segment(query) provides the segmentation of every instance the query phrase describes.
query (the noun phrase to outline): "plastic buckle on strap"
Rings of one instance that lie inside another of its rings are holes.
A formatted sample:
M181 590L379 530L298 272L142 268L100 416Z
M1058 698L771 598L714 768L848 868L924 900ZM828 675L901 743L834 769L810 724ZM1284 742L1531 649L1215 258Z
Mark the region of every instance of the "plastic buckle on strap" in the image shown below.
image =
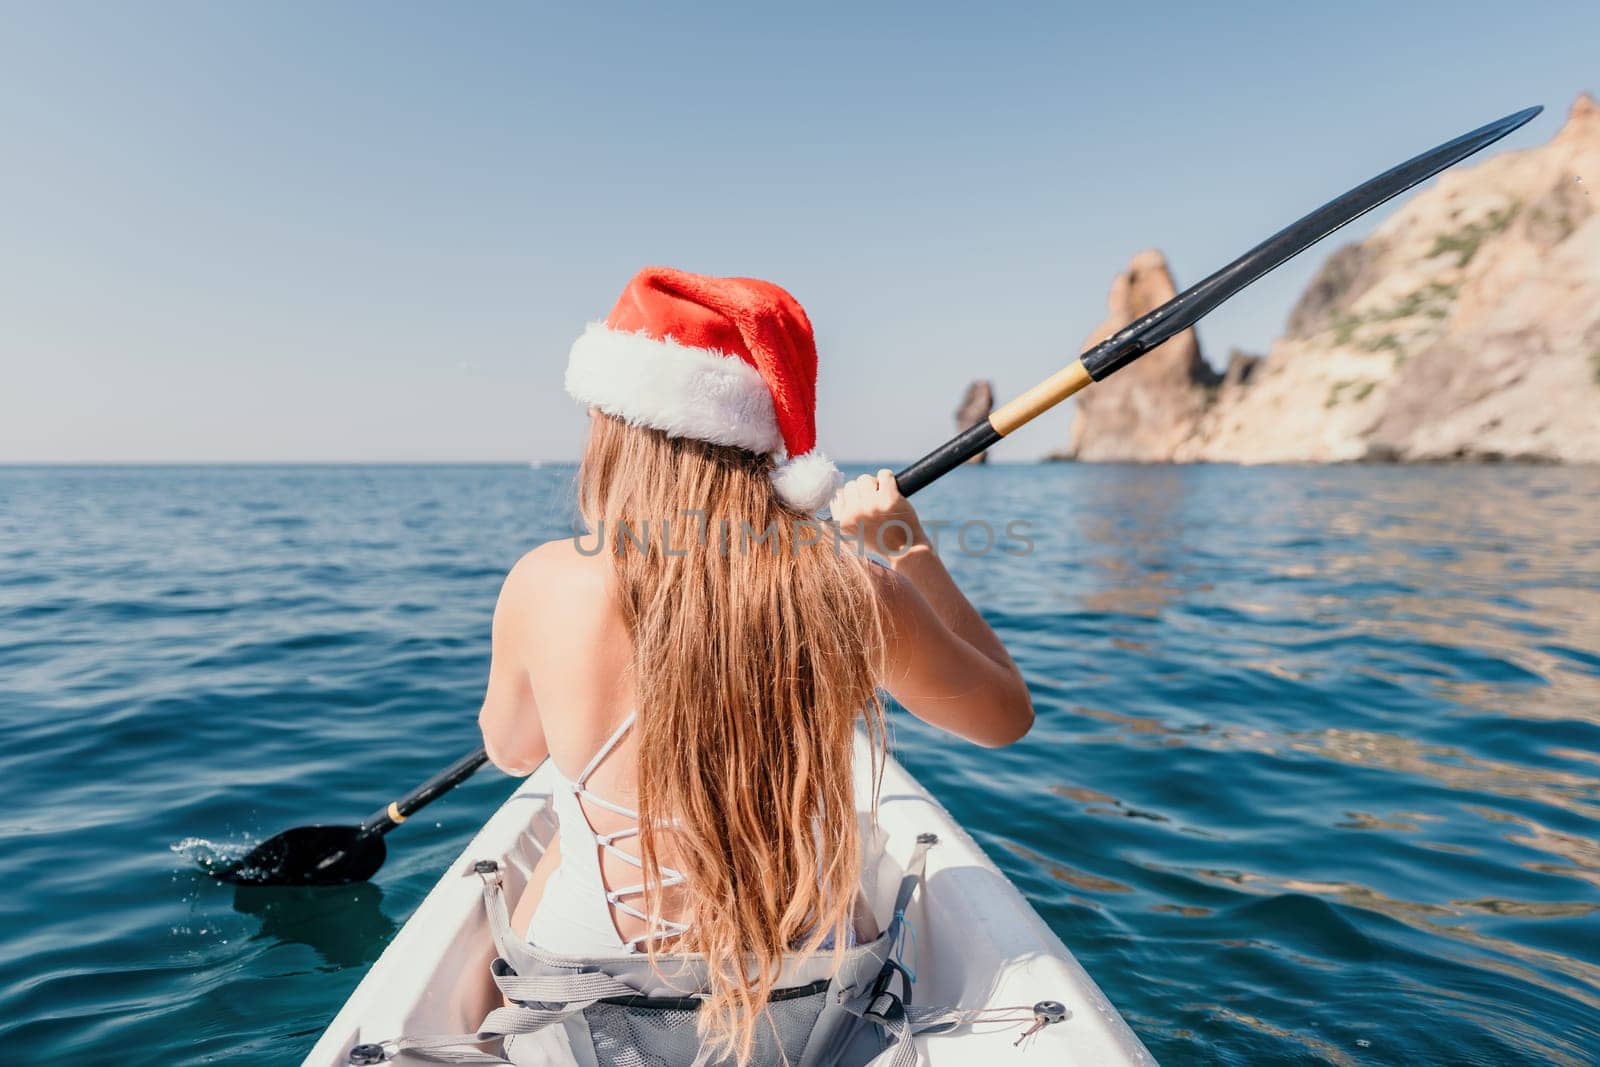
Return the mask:
M909 997L911 986L912 978L908 970L895 959L887 959L878 973L870 990L870 995L875 1003L877 998L887 993L890 981L897 975L902 979L902 992Z
M901 1024L906 1018L905 1002L910 996L909 976L904 967L892 959L886 961L876 977L869 991L867 1007L862 1011L862 1017L878 1023L888 1028ZM898 974L905 997L889 992L889 984Z
M863 1017L888 1025L898 1023L904 1020L906 1015L903 1001L900 997L890 992L884 991L875 995L863 1013Z
M478 875L484 880L485 884L496 885L501 883L501 874L499 862L491 859L484 859L473 862L467 873L469 875Z
M375 1043L365 1043L352 1046L348 1056L348 1063L354 1067L368 1067L386 1062L391 1058L388 1050L384 1045Z

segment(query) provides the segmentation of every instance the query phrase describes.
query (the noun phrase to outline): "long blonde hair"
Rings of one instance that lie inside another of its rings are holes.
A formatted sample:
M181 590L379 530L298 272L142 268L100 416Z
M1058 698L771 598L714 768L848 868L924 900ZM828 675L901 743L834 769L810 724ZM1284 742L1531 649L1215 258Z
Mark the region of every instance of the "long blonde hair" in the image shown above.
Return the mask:
M596 411L579 475L579 508L586 522L607 537L620 604L634 643L632 668L639 713L639 840L647 914L661 916L661 844L670 834L671 862L687 876L673 899L685 905L691 926L672 948L705 955L710 993L700 1013L701 1037L722 1054L746 1063L786 953L847 944L862 872L852 765L854 728L865 718L874 756L884 748L883 712L874 684L883 632L866 568L777 499L768 457L632 426ZM662 521L669 524L671 553L664 551ZM640 538L616 537L621 523Z

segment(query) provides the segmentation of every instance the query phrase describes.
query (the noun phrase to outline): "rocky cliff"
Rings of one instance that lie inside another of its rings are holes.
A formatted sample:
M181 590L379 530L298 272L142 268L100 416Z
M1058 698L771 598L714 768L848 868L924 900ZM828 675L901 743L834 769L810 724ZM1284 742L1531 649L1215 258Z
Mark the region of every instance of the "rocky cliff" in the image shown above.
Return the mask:
M1544 145L1445 173L1435 186L1410 198L1366 240L1331 255L1288 316L1286 331L1264 358L1236 354L1220 382L1211 374L1192 335L1183 335L1081 396L1068 454L1074 458L1257 463L1518 458L1600 463L1600 153L1600 105L1580 96L1556 138ZM1146 252L1113 282L1110 319L1089 339L1090 345L1172 295L1172 283L1160 254Z

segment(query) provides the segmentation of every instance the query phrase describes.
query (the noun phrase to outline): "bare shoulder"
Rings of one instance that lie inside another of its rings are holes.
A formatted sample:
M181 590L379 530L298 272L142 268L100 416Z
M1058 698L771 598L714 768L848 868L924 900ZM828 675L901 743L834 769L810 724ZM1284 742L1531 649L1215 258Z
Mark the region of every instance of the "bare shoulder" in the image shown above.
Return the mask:
M581 552L573 538L545 542L524 554L513 567L507 577L503 595L520 602L528 598L541 600L575 594L580 595L602 592L607 588L610 576L608 561L599 554Z
M582 553L571 538L543 543L521 557L506 577L496 609L496 624L525 637L543 633L557 623L579 630L588 630L603 624L612 598L609 562L603 555Z
M560 708L569 719L576 709L613 706L622 698L613 692L626 676L632 642L616 599L609 554L583 553L571 539L544 543L523 556L509 573L496 610L496 625L529 674L535 697L542 708ZM561 730L547 718L546 729Z

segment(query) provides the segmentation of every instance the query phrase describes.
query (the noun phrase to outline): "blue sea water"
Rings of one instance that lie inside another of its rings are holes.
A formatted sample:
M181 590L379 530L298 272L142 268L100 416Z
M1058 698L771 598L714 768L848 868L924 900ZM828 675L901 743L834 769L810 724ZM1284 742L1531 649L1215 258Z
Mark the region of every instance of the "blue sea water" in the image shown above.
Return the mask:
M970 748L896 715L897 752L1014 879L1164 1063L1596 1063L1600 1037L1600 470L1529 467L1303 468L1003 466L958 471L918 501L932 518L1027 522L1032 553L950 557L953 569L1017 656L1035 695L1039 723L1024 743L998 753ZM371 885L319 890L240 889L213 883L194 857L312 820L353 821L474 745L491 609L501 575L524 549L569 527L571 467L240 467L0 469L0 1060L160 1063L295 1063L423 894L513 783L487 771L392 834L390 860Z

